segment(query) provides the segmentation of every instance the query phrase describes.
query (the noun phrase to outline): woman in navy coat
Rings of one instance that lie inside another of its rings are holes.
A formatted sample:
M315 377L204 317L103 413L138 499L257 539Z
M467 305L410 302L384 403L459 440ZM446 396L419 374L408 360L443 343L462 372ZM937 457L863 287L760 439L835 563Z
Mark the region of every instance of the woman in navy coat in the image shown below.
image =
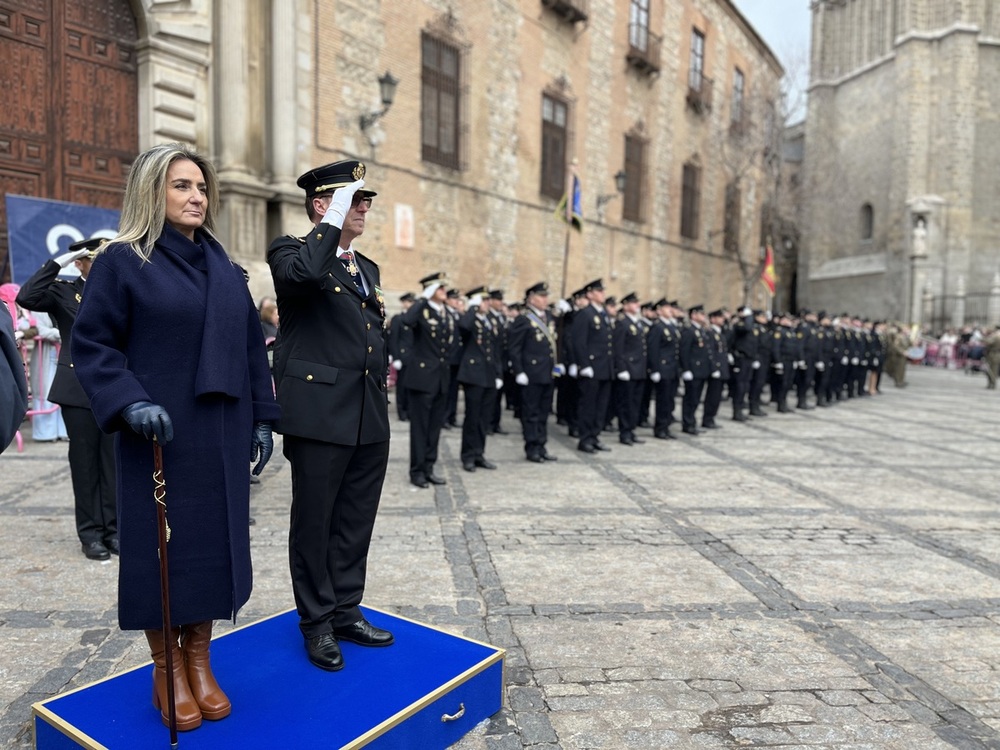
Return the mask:
M241 269L232 263L212 232L218 205L217 179L210 162L180 143L152 147L135 160L128 179L118 236L101 250L93 264L72 337L73 360L99 426L106 432L117 432L117 485L120 555L118 611L121 629L145 629L154 660L154 702L167 722L165 648L172 648L178 729L195 729L203 718L220 719L230 714L230 703L213 678L207 657L213 619L232 619L251 594L252 578L249 539L249 460L261 456L253 472L259 474L271 451L270 422L278 418L258 315ZM163 455L169 540L171 621L176 627L170 643L164 643L159 586L157 528L152 482L154 438L164 444Z

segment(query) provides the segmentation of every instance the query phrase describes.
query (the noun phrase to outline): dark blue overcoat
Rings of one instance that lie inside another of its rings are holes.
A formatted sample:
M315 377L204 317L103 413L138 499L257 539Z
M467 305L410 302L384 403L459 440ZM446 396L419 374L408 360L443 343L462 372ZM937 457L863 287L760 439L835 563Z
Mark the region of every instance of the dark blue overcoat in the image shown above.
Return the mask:
M163 448L169 544L171 622L176 625L234 617L251 593L252 575L249 543L249 465L253 422L278 419L258 315L240 268L230 263L220 245L199 229L194 243L167 225L148 263L143 261L126 245L110 245L93 263L72 337L72 353L79 379L89 397L96 420L105 432L117 432L118 528L121 547L119 581L119 624L124 630L161 628L156 518L153 496L153 444L130 430L119 414L127 405L148 400L165 408L174 424L174 439Z

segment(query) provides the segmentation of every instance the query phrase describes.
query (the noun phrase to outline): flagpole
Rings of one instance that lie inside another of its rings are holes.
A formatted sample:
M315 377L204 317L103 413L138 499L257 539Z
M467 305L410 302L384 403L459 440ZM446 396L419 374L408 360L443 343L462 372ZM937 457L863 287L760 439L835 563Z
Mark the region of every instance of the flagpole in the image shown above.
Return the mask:
M573 177L575 173L576 160L574 157L567 168L564 194L566 203L564 220L566 225L564 246L561 291L559 295L565 300L566 294L568 267L568 262L570 247L570 230L572 223L574 195L573 190Z
M568 261L570 245L570 227L568 223L565 230L565 237L562 270L562 279L560 295L562 299L566 299L566 294L568 267Z

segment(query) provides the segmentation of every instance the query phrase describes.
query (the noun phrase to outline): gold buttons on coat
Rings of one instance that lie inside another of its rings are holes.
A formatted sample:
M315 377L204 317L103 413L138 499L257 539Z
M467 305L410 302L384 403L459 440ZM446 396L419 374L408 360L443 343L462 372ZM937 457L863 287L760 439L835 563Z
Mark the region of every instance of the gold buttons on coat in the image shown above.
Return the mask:
M366 305L367 306L365 302L363 302L362 301L361 306L362 309L366 309Z
M306 376L306 380L308 381L312 381L313 379L313 375L310 374Z
M366 324L366 329L369 330L371 329L371 324L369 323Z
M368 352L369 354L373 352L373 347L371 346L368 347Z
M334 291L338 293L342 290L341 289L339 286L335 286Z

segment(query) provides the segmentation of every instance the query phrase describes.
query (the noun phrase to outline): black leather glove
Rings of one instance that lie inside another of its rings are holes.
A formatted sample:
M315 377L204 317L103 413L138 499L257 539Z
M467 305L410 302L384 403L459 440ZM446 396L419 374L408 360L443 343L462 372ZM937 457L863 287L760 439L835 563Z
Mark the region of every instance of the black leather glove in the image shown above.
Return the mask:
M259 476L272 455L273 449L273 443L272 428L269 422L256 422L253 427L250 459L252 464L256 459L257 462L252 471L253 475Z
M134 431L148 439L156 439L160 444L165 444L173 439L173 427L171 419L164 408L147 401L132 403L122 411L121 416Z

